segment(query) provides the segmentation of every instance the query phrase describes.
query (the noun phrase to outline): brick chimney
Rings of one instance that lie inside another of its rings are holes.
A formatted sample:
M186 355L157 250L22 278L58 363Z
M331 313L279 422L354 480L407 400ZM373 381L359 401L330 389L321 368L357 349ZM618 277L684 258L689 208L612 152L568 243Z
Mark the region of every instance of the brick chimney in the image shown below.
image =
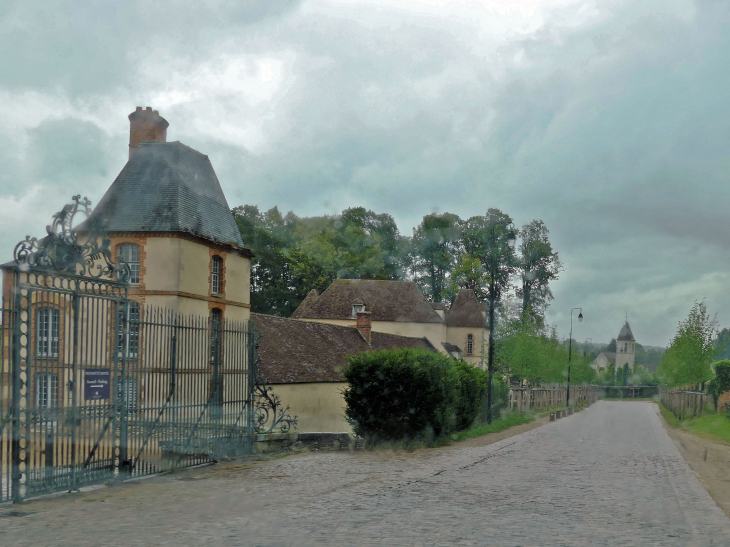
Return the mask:
M356 327L361 335L370 346L371 344L371 312L365 311L359 311L356 315Z
M169 124L165 119L160 116L158 110L153 110L149 106L144 109L138 105L135 111L128 116L130 123L129 157L131 158L138 145L142 142L166 142L166 131Z

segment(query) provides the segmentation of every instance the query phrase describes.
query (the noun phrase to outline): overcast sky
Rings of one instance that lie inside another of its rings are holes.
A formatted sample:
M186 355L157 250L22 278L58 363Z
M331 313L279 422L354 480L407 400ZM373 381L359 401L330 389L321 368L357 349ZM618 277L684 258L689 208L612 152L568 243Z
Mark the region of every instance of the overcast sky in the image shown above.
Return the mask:
M449 211L465 218L497 206L521 224L543 218L566 269L553 288L556 297L547 316L567 336L570 308L581 305L586 319L574 328L574 339L606 342L617 335L627 312L636 340L646 345L665 345L696 299L704 299L723 326L730 326L730 186L725 182L730 166L730 2L722 0L506 0L170 1L3 1L0 12L0 258L10 260L14 243L28 234L41 235L52 214L78 192L97 202L127 160L128 115L137 106L153 106L169 121L168 140L179 140L210 156L231 206L247 204L291 210L301 216L332 214L357 205L392 214L406 235L425 213Z

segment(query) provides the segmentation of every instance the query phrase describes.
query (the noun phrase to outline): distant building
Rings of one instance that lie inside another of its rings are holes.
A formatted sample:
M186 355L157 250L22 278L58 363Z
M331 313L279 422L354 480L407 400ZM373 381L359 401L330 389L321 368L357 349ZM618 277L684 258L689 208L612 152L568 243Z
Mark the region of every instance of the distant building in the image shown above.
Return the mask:
M292 319L354 327L360 312L370 312L372 331L418 338L425 338L439 351L468 362L483 369L488 347L488 329L486 323L486 313L477 299L473 290L462 289L448 311L444 304L429 303L414 282L405 281L384 281L349 279L339 279L332 283L329 288L320 295L312 290L292 315Z
M627 320L621 329L616 341L616 352L602 351L592 363L592 367L599 373L605 372L610 364L614 364L617 369L622 368L626 363L633 372L635 366L635 351L636 341Z

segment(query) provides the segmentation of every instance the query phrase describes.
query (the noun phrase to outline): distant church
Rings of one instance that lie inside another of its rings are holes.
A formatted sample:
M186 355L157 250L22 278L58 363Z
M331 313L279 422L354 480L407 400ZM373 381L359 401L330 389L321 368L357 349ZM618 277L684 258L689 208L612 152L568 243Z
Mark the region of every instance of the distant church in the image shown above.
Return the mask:
M635 348L636 342L628 322L626 321L619 334L616 340L616 352L602 351L594 361L592 365L596 372L601 373L605 371L611 363L615 364L616 369L622 368L626 363L633 372L635 365Z

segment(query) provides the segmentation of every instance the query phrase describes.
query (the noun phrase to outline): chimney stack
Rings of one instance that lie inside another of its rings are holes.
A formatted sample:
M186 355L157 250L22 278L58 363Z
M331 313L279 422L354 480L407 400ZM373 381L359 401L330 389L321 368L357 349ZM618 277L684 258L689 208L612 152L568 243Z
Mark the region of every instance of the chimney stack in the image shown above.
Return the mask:
M356 327L361 335L370 346L371 344L371 312L365 311L361 311L356 313Z
M149 106L144 109L138 105L135 111L128 116L130 123L129 157L131 158L138 145L143 142L166 142L166 131L169 124L165 119L160 116L158 110L153 110Z

